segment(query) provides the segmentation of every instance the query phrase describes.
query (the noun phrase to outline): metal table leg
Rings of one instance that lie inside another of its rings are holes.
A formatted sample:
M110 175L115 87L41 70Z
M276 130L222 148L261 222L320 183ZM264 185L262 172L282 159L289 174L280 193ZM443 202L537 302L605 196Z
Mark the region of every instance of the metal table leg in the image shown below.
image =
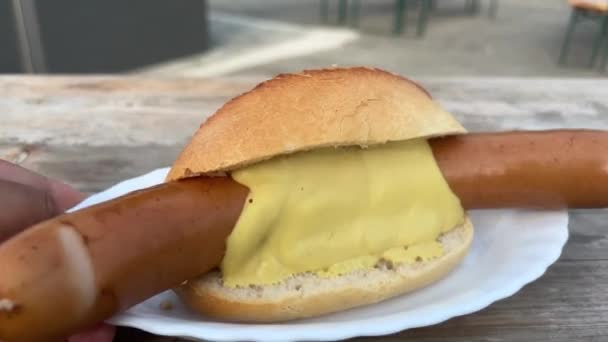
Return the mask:
M573 32L580 15L580 11L576 9L573 9L571 15L566 33L564 39L559 58L559 64L564 65L566 61L567 54L569 49Z
M490 18L495 19L496 19L497 15L498 7L498 0L491 0L489 6L489 8L488 13Z
M348 0L339 0L339 2L338 7L339 5L338 14L338 21L341 25L346 23L348 15Z
M355 27L359 26L361 1L359 0L353 0L353 3L351 9L351 25Z
M472 14L476 14L479 12L480 4L479 0L471 0L470 3L470 9Z
M608 32L608 16L602 16L600 19L600 28L596 37L593 44L592 53L589 62L589 68L592 68L595 64L598 54L603 44L606 39Z
M430 0L421 0L420 14L419 15L417 29L417 36L420 37L424 36L427 27L428 21L429 13L431 9L431 4Z
M329 19L329 0L320 0L320 13L321 21L324 23L328 23Z
M395 5L396 9L395 10L394 22L393 33L396 34L400 34L405 31L406 24L407 10L407 0L396 0Z

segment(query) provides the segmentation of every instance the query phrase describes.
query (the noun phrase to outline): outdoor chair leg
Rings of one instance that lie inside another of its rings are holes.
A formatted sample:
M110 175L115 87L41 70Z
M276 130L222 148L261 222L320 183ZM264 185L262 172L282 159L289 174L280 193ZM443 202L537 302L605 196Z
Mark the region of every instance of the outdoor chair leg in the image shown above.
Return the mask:
M342 25L346 23L348 14L348 0L339 0L338 19L338 23Z
M602 45L604 45L603 57L600 64L600 70L602 73L606 71L606 67L608 63L608 34L606 38L602 43Z
M406 27L407 7L407 0L395 0L395 10L393 30L393 34L400 34L404 32Z
M593 45L592 52L589 63L589 68L592 68L595 64L597 57L606 38L608 31L608 16L601 17L600 29L594 41Z
M573 9L571 16L566 33L564 39L559 58L559 64L564 65L566 61L567 54L570 46L572 35L580 14L579 10Z
M355 27L359 26L361 1L359 0L353 0L353 3L351 9L351 25Z
M329 0L320 0L320 14L321 20L323 23L327 23L329 20Z
M420 37L424 36L427 27L428 21L429 13L431 9L431 5L430 0L421 0L420 15L419 13L417 32L417 36Z
M471 0L470 3L470 9L472 14L477 14L479 11L480 5L479 0Z
M496 20L498 8L498 0L491 0L490 3L488 13L489 13L489 17Z

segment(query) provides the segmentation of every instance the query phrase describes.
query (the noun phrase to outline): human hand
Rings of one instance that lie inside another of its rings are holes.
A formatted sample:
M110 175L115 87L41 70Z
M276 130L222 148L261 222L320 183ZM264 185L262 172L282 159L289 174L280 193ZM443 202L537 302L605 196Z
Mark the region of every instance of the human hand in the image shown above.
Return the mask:
M83 200L87 196L64 183L38 174L6 161L0 159L0 202L3 206L0 212L0 243L30 226L39 222L56 216ZM111 342L115 332L115 328L104 324L101 324L85 332L69 337L66 341L73 342Z

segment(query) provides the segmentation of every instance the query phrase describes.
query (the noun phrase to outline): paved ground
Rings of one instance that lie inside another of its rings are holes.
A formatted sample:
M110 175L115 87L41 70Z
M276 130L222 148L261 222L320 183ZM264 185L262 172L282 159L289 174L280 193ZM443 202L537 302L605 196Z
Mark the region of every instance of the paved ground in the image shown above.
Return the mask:
M575 37L567 68L558 67L557 59L570 13L565 0L500 0L497 19L487 17L487 0L482 1L484 7L479 15L473 17L465 11L464 0L438 0L438 8L434 13L426 36L418 40L414 35L415 10L410 12L408 32L398 37L391 35L393 0L361 1L363 17L357 29L320 24L318 0L262 0L258 1L238 0L227 1L210 0L211 27L215 45L208 53L148 69L147 72L191 76L205 76L228 75L267 77L276 73L332 65L365 65L381 67L410 76L508 76L541 77L605 77L596 71L585 68L590 53L592 39L597 27L591 22L580 25Z

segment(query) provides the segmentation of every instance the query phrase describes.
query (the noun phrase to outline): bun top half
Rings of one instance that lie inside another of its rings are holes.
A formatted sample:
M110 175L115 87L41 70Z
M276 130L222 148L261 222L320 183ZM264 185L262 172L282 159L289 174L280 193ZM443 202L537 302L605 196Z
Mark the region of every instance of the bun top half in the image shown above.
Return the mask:
M189 143L179 155L167 177L169 181L194 176L229 171L280 155L319 148L357 145L364 147L394 141L466 133L465 129L452 115L441 108L422 87L403 77L378 69L361 67L308 70L292 74L282 74L260 84L251 90L227 102L199 128Z

